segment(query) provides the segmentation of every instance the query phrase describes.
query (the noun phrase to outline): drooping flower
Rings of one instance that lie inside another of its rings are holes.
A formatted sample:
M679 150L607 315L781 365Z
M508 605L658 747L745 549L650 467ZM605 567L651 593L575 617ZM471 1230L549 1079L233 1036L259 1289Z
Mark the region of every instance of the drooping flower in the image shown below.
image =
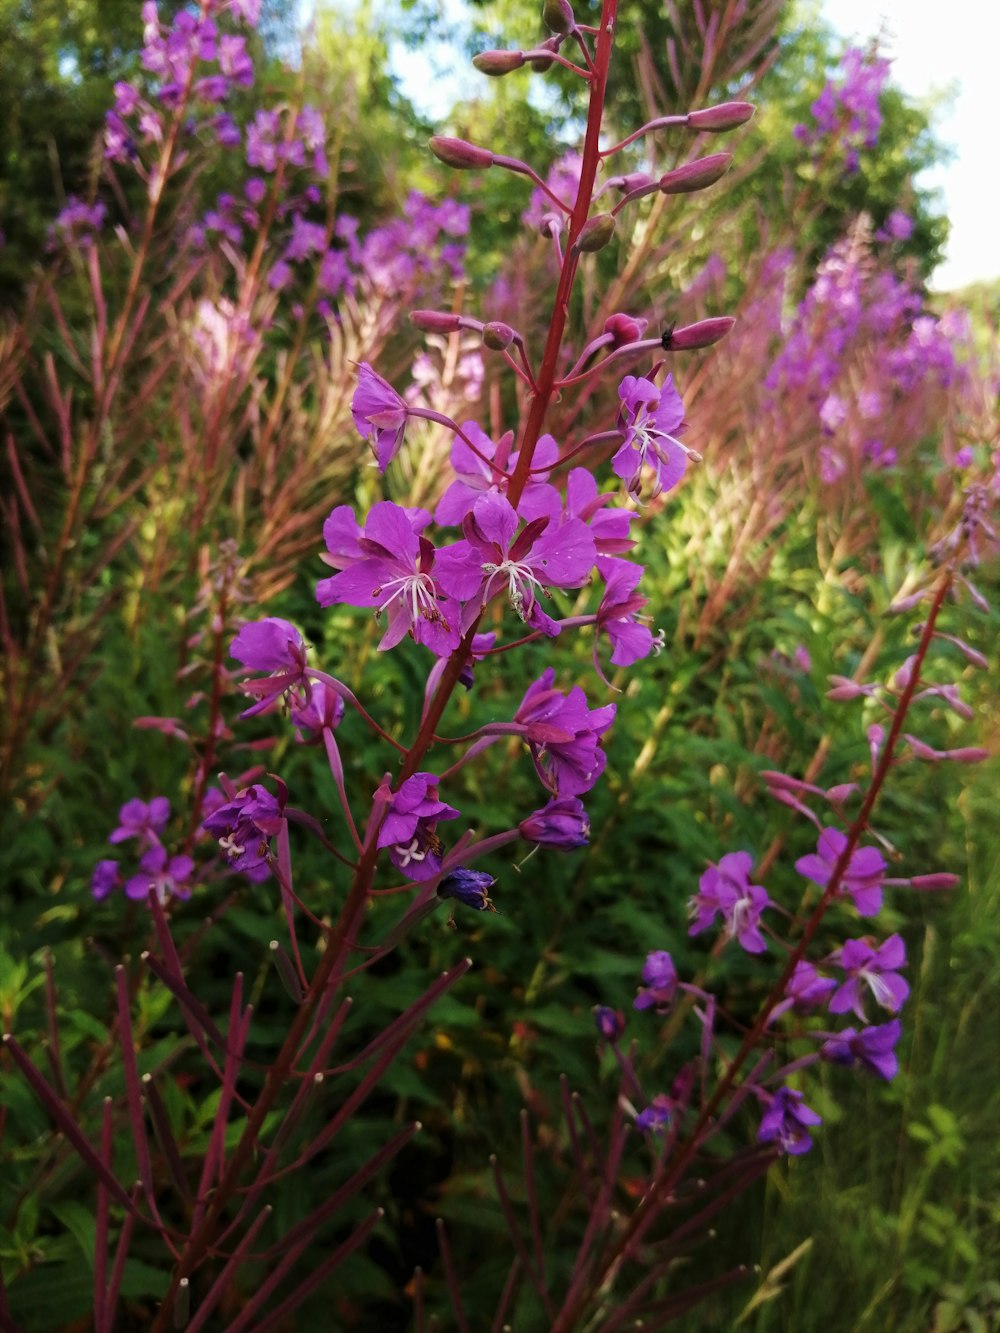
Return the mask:
M438 778L429 772L419 772L404 780L396 792L391 793L386 814L380 827L377 843L379 848L389 848L391 862L408 878L417 881L429 880L440 873L442 846L435 832L437 821L459 818L460 812L438 798Z
M591 789L604 770L606 757L598 742L614 720L616 709L614 704L590 710L583 689L575 685L568 694L553 688L554 668L547 668L526 692L513 720L522 726L540 779L559 797L578 796Z
M809 1151L813 1144L809 1130L822 1122L822 1118L804 1103L803 1093L783 1086L775 1093L763 1115L757 1136L758 1142L767 1143L776 1142L782 1151L799 1156Z
M851 896L859 915L872 916L879 913L882 903L882 887L887 867L882 855L875 847L860 847L853 851L838 887L837 896ZM799 874L823 886L828 884L837 863L847 844L847 836L835 828L825 828L819 836L816 853L797 859L795 867Z
M496 884L495 877L486 872L473 870L468 868L458 868L443 877L436 889L438 897L454 899L475 910L496 912L488 891Z
M612 459L612 470L626 482L626 489L637 499L641 490L641 475L644 467L651 468L653 476L652 497L676 486L684 475L690 452L675 436L683 428L684 408L671 376L667 375L662 388L642 377L626 376L619 386L620 408L617 425L626 432L624 442Z
M773 904L765 888L749 883L753 862L749 853L741 851L724 855L718 864L709 866L699 880L699 893L691 899L690 908L694 919L688 933L693 936L710 926L718 915L722 917L724 933L727 938L735 938L746 951L757 954L767 948L759 927L762 911Z
M648 603L648 599L634 592L643 574L643 567L621 560L609 562L605 592L597 612L597 630L606 632L613 645L611 664L618 666L628 666L645 657L660 645L640 612ZM595 635L593 655L595 668L599 676L608 683L601 669L598 654L598 640Z
M215 809L202 823L203 829L216 838L227 859L232 870L248 872L270 863L270 839L278 833L284 820L283 803L261 786L254 784L238 792L235 797Z
M241 683L243 692L257 699L256 703L243 713L242 717L251 717L267 709L278 697L288 695L291 690L305 681L306 659L306 646L299 631L288 621L275 617L270 617L243 625L233 641L229 654L250 670L269 673L262 677Z
M644 986L640 988L633 1004L634 1008L640 1011L655 1007L660 1013L670 1006L677 992L678 980L676 969L669 952L660 950L649 953L643 968L642 977Z
M134 837L138 838L143 846L158 845L159 836L170 818L170 801L164 797L154 797L148 804L138 799L133 799L125 803L119 810L119 826L109 836L108 841L114 845Z
M462 430L484 457L477 455L461 437L457 437L451 447L450 462L457 477L447 488L435 511L434 520L438 525L457 526L472 509L480 495L489 492L505 495L509 478L502 473L512 473L517 464L519 452L509 453L514 434L507 432L496 445L475 421L463 423ZM548 472L535 472L535 468L553 467L558 460L559 446L552 436L546 434L539 438L532 457L533 471L518 506L522 516L534 517L531 505L534 495L545 482Z
M133 900L145 901L150 891L156 894L161 904L171 896L183 899L189 898L191 891L190 882L195 863L191 857L183 854L169 858L165 848L159 845L149 848L140 859L138 872L129 878L125 886L126 895Z
M898 1070L898 1060L894 1049L901 1034L901 1023L897 1018L886 1024L869 1026L859 1031L852 1027L845 1029L834 1037L824 1042L820 1051L821 1057L832 1062L847 1065L862 1064L888 1081L894 1078Z
M552 799L542 808L534 812L519 824L519 831L526 841L539 845L569 850L585 846L589 842L590 827L585 808L577 795Z
M325 730L333 731L338 727L344 715L345 707L343 698L324 681L310 680L304 686L302 692L293 696L290 702L290 716L294 726L302 732L321 733Z
M358 381L352 400L351 411L356 428L372 449L380 470L384 472L401 447L409 410L405 401L368 363L360 363Z
M868 988L878 1004L891 1013L899 1012L909 993L909 986L896 970L906 963L905 943L898 934L893 934L877 949L873 949L869 939L849 940L832 957L831 961L835 962L847 973L847 977L830 1000L829 1008L831 1013L844 1013L851 1009L862 1021L868 1021L864 1009L864 987Z

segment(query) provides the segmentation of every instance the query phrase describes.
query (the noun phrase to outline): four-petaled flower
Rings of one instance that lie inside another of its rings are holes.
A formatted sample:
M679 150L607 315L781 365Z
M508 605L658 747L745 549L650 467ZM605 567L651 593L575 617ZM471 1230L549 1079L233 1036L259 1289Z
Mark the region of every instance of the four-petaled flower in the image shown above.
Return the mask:
M783 1086L775 1093L763 1115L757 1136L758 1141L764 1143L776 1142L782 1151L799 1156L809 1151L812 1146L810 1129L823 1122L821 1117L805 1104L801 1092Z
M227 859L230 869L245 872L253 871L270 862L270 839L278 833L284 820L283 804L263 787L252 785L236 793L235 797L216 808L203 822L203 829L216 838Z
M888 1081L894 1078L898 1070L898 1060L894 1048L901 1034L901 1023L897 1018L886 1024L869 1026L859 1031L852 1027L845 1029L826 1041L819 1052L823 1058L832 1062L847 1065L862 1064Z
M108 841L114 845L133 837L139 838L142 846L159 845L158 835L163 829L170 817L170 801L164 797L154 797L148 804L138 799L133 799L125 803L119 810L120 825L109 835Z
M380 827L377 844L381 848L390 848L390 860L408 878L415 881L429 880L440 873L442 846L435 832L437 821L458 818L460 812L438 798L438 778L431 773L419 772L404 780L397 791L391 794L387 812Z
M434 513L434 520L438 525L457 526L474 507L476 500L484 493L506 494L509 476L517 465L518 452L510 453L514 433L508 431L496 445L476 422L470 421L463 424L462 430L478 450L479 455L460 437L456 438L451 449L450 460L457 477L447 488ZM552 436L546 434L539 438L532 456L533 470L518 507L523 517L537 517L531 508L535 496L543 489L549 491L555 489L544 485L548 472L535 470L554 466L558 459L559 446Z
M266 710L279 696L284 696L305 680L306 662L306 646L299 631L288 621L275 617L269 617L243 626L233 641L229 653L249 670L267 672L266 676L241 683L241 690L259 701L241 714L245 719Z
M653 1007L662 1013L672 1002L678 989L678 977L671 955L665 951L655 951L648 954L642 973L642 979L645 984L639 990L633 1004L634 1008L641 1011Z
M882 904L882 886L887 866L882 854L875 847L860 847L852 852L837 889L838 896L850 896L859 914L865 916L878 915ZM829 883L837 863L847 845L847 836L835 828L825 828L819 836L816 853L799 858L794 865L798 873L824 887Z
M553 687L554 668L548 669L528 688L514 719L522 728L540 778L559 798L580 795L593 787L606 765L606 755L597 742L613 722L616 710L614 704L590 710L583 689L575 685L567 695Z
M388 382L376 373L368 363L360 363L358 381L352 400L351 409L355 427L372 448L380 470L384 472L401 447L409 410L405 401Z
M688 934L694 935L710 926L719 914L723 919L725 937L735 938L747 952L759 953L767 948L759 929L760 913L772 904L766 889L749 883L753 859L747 851L725 854L717 865L710 865L699 880L699 893L690 900L691 913L694 919Z
M847 977L830 1000L829 1009L831 1013L844 1013L851 1009L862 1021L867 1021L864 1006L863 986L868 986L877 1004L891 1013L899 1012L909 993L909 986L896 970L906 963L905 943L899 935L895 934L887 939L878 949L874 949L868 939L849 940L832 957L831 961L837 964L847 973Z
M613 646L611 664L618 666L628 666L649 655L651 650L659 651L662 641L662 634L656 639L644 620L649 619L639 614L647 604L648 599L636 593L635 589L643 573L643 567L625 561L609 561L605 592L597 612L597 630L607 632ZM593 655L595 668L601 679L608 683L600 666L598 655L598 639L595 635Z
M640 494L642 469L649 466L653 473L652 498L677 485L684 475L690 451L675 437L684 424L684 408L671 376L667 376L661 388L643 377L625 376L619 387L620 408L617 425L626 432L624 442L612 459L612 470L625 481L628 492L636 499Z
M195 864L191 857L185 854L169 857L164 847L158 845L148 849L140 859L138 872L129 878L125 886L126 895L131 899L145 901L150 891L155 892L160 903L164 903L170 895L184 900L190 897L190 881Z

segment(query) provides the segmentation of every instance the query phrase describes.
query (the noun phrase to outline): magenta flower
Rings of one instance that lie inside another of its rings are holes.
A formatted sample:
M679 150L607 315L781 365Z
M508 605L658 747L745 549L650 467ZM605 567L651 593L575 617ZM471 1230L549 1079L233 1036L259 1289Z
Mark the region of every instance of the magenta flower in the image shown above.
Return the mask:
M343 698L324 681L314 680L305 683L302 693L292 696L290 703L290 716L294 726L302 732L312 732L321 733L325 730L333 731L338 727L344 715L345 707Z
M863 986L868 986L877 1004L891 1013L898 1013L909 993L909 986L896 970L906 964L905 942L896 934L887 939L878 949L873 949L868 939L847 941L831 958L848 976L831 998L829 1008L831 1013L844 1013L851 1009L862 1021L866 1021Z
M545 806L534 812L519 824L519 830L524 839L537 845L569 850L588 845L590 828L584 805L576 795L550 800Z
M823 1044L820 1053L823 1058L832 1062L847 1065L862 1064L888 1081L894 1078L898 1070L898 1060L894 1048L901 1034L901 1023L897 1018L886 1024L866 1027L859 1032L853 1028L847 1028Z
M573 468L567 477L565 497L552 485L547 484L527 489L518 507L518 512L526 520L547 516L556 527L572 519L579 519L587 524L594 539L597 556L597 568L603 575L611 557L622 555L636 544L629 536L630 524L638 515L622 507L609 508L610 502L616 498L616 492L598 492L597 480L587 468Z
M766 889L749 883L752 870L752 858L749 853L741 851L724 855L718 864L709 866L699 880L699 893L690 900L691 915L695 918L688 934L695 935L710 926L718 914L722 919L725 938L735 938L747 952L758 953L766 950L766 943L758 927L762 912L772 904Z
M102 859L97 862L92 875L91 886L91 894L96 901L100 901L107 897L116 889L121 886L122 881L118 863L110 859Z
M598 742L614 720L616 709L613 704L592 710L588 708L585 693L576 685L566 694L553 688L554 670L549 668L528 689L515 716L515 722L521 725L540 779L558 797L578 796L591 789L604 770L606 757Z
M258 701L240 716L249 718L267 709L279 696L283 696L305 680L306 660L306 646L299 631L288 621L275 617L269 617L243 626L232 643L229 654L248 669L267 673L264 677L242 683L241 690Z
M143 846L159 845L159 837L170 817L170 801L164 797L155 797L148 804L138 799L129 800L119 810L119 826L109 836L108 841L114 845L134 837L138 838Z
M518 533L519 517L506 498L490 492L476 499L472 513L463 520L464 539L439 552L438 573L444 590L467 604L465 629L493 597L505 590L518 617L553 637L559 628L541 608L536 595L552 587L582 587L588 580L597 555L593 538L583 522L573 518L557 529L548 518L533 519Z
M758 1142L767 1143L776 1142L782 1151L799 1156L809 1151L812 1146L810 1129L821 1123L821 1117L804 1103L803 1093L783 1086L775 1094L763 1115L757 1136Z
M442 591L442 582L434 576L435 551L430 541L415 532L408 512L390 501L375 503L356 546L362 557L317 585L317 599L323 607L340 604L375 607L377 620L384 612L388 625L378 648L384 651L397 645L407 633L441 657L456 649L461 637L459 627L460 613L458 605Z
M678 989L678 979L675 966L668 951L655 951L648 954L642 973L643 986L639 990L633 1004L634 1008L641 1011L653 1007L662 1012L672 1003Z
M372 448L380 471L384 472L401 447L409 410L403 398L367 363L361 363L358 374L358 384L352 399L351 411L355 426Z
M800 1013L808 1013L820 1007L832 991L838 986L834 979L821 976L812 964L801 959L796 965L785 989L785 997L774 1009L771 1015L772 1019L793 1008Z
M659 649L659 645L640 613L648 603L648 599L634 592L643 574L643 567L625 561L615 560L608 563L607 581L605 592L597 612L597 630L606 632L613 645L611 664L619 666L627 666L649 655L651 650ZM601 669L598 657L598 640L595 635L593 655L595 668L602 680L608 683Z
M442 871L441 844L435 833L437 821L458 818L461 813L438 798L438 779L431 773L419 772L404 780L397 791L392 793L387 812L379 830L377 844L379 848L389 848L391 862L410 879L420 881L431 879Z
M649 1106L637 1115L635 1123L636 1128L642 1132L662 1133L669 1123L674 1110L672 1100L664 1094L659 1094L653 1098Z
M457 526L472 509L480 495L490 492L505 495L509 479L501 473L512 473L517 464L518 452L508 454L514 436L508 431L496 445L476 422L470 421L463 424L463 431L487 459L493 460L494 466L480 458L459 436L453 443L450 456L451 465L457 476L444 493L435 511L434 520L438 525ZM546 468L556 465L560 449L552 436L547 434L539 437L532 460L533 468ZM518 507L523 517L535 517L531 502L544 484L548 472L532 473Z
M284 820L283 804L263 787L252 785L238 792L234 798L217 807L203 822L202 828L216 838L228 861L230 870L251 872L270 863L270 839L278 833Z
M882 887L887 867L882 855L874 846L854 849L837 889L837 896L850 896L861 916L874 916L882 909ZM799 858L794 865L798 873L823 886L828 884L838 861L847 844L846 834L833 828L826 828L820 833L816 853Z
M149 848L140 859L138 873L129 878L125 886L126 895L133 900L145 901L150 891L155 892L161 904L171 896L183 899L189 898L191 890L189 882L194 870L194 862L190 856L180 855L169 858L165 849L160 845Z
M488 891L496 884L495 878L486 872L463 868L458 868L444 876L437 887L436 893L439 898L452 898L475 910L496 912Z
M619 386L620 408L617 425L626 432L624 442L612 459L612 470L625 481L628 492L636 499L640 494L642 469L649 466L653 473L653 497L677 485L686 470L689 450L674 437L683 426L684 408L671 376L667 375L662 388L642 377L626 376Z

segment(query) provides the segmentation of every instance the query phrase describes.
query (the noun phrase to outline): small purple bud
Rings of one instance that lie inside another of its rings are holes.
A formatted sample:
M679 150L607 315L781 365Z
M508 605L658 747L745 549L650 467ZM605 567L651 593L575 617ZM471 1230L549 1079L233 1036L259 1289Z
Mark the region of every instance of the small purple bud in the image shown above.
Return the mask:
M486 872L478 871L465 868L459 868L444 876L437 888L438 897L456 899L464 905L479 911L487 910L493 912L497 911L489 897L489 891L496 882L495 878Z
M429 141L429 147L436 157L445 164L457 169L475 169L492 167L494 160L494 153L457 138L442 136L433 136Z
M592 253L603 249L613 238L615 231L615 218L610 214L605 213L596 215L588 219L577 238L575 244L575 248L578 253Z
M666 343L665 350L673 351L690 350L711 346L719 341L729 333L735 324L735 319L731 317L717 317L700 321L691 325L672 330Z
M688 114L687 123L690 128L701 131L722 132L736 128L750 120L755 113L756 108L751 104L744 102L726 102L715 106L694 111Z
M605 1040L613 1042L619 1041L625 1030L625 1021L623 1013L612 1009L606 1006L595 1006L594 1011L595 1024L599 1033Z
M528 61L534 72L543 73L549 72L554 62L550 59L542 57L536 57ZM558 49L558 38L548 38L538 44L537 49L543 49L555 51Z
M630 194L639 190L645 190L655 185L656 178L645 172L634 172L616 178L608 183L623 194Z
M733 158L733 154L724 152L693 161L663 175L658 182L659 192L666 194L675 194L695 192L708 187L717 182L730 168Z
M623 313L616 313L608 318L605 322L603 332L612 335L615 349L637 341L641 339L647 325L647 320L630 316Z
M462 327L461 316L447 312L428 310L415 310L410 313L410 320L418 328L424 331L448 334L459 331Z
M961 878L957 875L945 872L938 872L911 877L910 883L911 887L920 891L934 891L949 890L958 886Z
M520 51L498 50L491 50L480 53L473 57L472 63L479 72L492 77L500 77L523 67L526 62L524 55Z
M545 25L551 32L562 35L572 32L577 27L572 7L567 0L544 0L542 18Z
M497 352L506 350L514 340L515 332L510 326L500 321L491 321L484 325L482 333L483 344L489 349Z

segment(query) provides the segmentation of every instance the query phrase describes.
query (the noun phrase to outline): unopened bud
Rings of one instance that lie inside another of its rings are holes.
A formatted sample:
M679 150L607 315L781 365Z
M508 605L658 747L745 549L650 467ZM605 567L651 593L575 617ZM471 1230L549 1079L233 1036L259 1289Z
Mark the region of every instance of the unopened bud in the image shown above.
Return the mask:
M729 333L736 321L731 317L718 317L699 321L694 324L671 330L669 334L665 333L661 341L665 350L675 351L690 350L711 346L719 341Z
M610 214L599 214L587 220L575 242L575 250L580 253L591 253L601 250L609 243L615 232L615 218Z
M608 318L605 322L603 332L613 336L615 349L640 340L647 325L646 320L630 316L623 313L616 313Z
M433 136L429 141L429 147L436 157L447 165L460 169L474 169L492 167L495 155L489 151L460 139L444 136Z
M411 312L410 317L411 322L418 328L424 331L448 334L459 331L462 326L461 316L447 312L428 310L416 310Z
M487 348L494 351L504 351L514 341L515 333L510 326L500 321L492 321L485 324L482 331L482 341Z
M522 68L526 63L524 55L519 51L499 50L491 50L480 53L473 57L472 63L479 72L492 77L499 77Z
M699 191L717 182L728 171L734 156L730 153L724 152L696 160L663 175L658 182L659 192L666 194L679 194Z
M625 194L629 194L641 189L646 189L655 184L655 178L644 172L633 172L614 179L614 188Z
M576 26L574 13L569 0L544 0L542 16L544 24L551 32L564 35L573 31Z
M554 63L552 59L541 57L536 57L529 60L529 64L534 71L540 73L545 73L549 71ZM548 38L538 44L538 49L545 49L555 51L558 47L558 40L554 38Z
M960 882L959 876L944 871L930 874L914 876L910 881L911 887L918 890L929 891L947 890L957 887Z
M688 127L701 131L722 132L736 128L750 120L755 113L756 108L750 103L733 101L691 112L687 116Z

